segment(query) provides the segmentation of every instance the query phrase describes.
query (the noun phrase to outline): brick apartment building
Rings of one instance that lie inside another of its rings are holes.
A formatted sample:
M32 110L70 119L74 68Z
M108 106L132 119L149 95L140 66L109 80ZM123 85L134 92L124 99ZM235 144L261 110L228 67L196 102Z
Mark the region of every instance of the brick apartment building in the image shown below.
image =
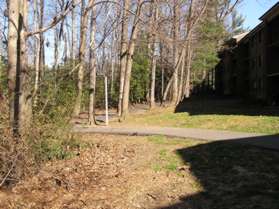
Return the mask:
M233 95L265 102L270 104L279 103L279 2L278 2L260 18L261 22L258 26L248 33L238 35L234 37L226 43L226 47L220 54L221 62L216 66L215 87L217 92L224 95Z

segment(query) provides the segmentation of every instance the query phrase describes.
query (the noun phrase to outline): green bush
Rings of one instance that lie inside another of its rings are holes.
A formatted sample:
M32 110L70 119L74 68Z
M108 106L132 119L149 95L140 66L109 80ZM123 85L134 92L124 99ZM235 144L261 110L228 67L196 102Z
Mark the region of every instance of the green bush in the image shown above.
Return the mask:
M146 96L148 92L150 79L149 68L149 61L147 57L144 53L136 52L134 56L133 64L132 69L131 83L130 90L130 101L133 103L139 103L145 101L146 101Z
M0 100L2 95L3 96L7 95L7 93L8 89L6 83L7 85L7 65L5 60L0 56Z
M196 75L197 75L194 81L192 82L197 83L198 83L202 81L203 73L213 69L219 61L218 52L218 40L222 40L225 35L225 29L222 25L215 22L205 21L199 26L201 27L198 28L200 39L199 43L195 45L194 60L193 58L192 68Z
M70 117L73 111L74 102L77 95L76 87L76 83L77 83L75 74L70 74L72 67L72 62L68 62L63 65L59 66L55 73L55 69L45 69L43 80L41 82L41 89L38 96L39 100L38 106L34 110L34 116L36 117L39 113L44 115L48 119L47 123L50 120L57 122L57 120L64 120Z
M59 160L69 158L75 155L76 151L80 149L80 142L75 138L69 134L70 130L66 127L61 127L56 124L48 124L46 125L41 125L37 128L32 131L29 135L27 139L29 146L30 146L36 162L38 163L50 160Z

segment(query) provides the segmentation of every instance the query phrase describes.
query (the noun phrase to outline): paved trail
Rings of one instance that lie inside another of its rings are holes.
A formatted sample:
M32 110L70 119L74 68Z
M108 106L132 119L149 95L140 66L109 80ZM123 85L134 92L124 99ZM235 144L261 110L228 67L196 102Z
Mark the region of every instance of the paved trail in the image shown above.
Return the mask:
M202 129L186 128L159 127L130 127L132 126L124 127L94 127L78 126L73 127L73 132L78 133L89 133L100 134L137 135L147 136L152 135L162 135L170 137L189 138L193 139L197 139L211 141L234 141L243 143L247 143L253 145L270 149L279 150L279 135L271 135L250 133L234 132L229 131L211 130Z

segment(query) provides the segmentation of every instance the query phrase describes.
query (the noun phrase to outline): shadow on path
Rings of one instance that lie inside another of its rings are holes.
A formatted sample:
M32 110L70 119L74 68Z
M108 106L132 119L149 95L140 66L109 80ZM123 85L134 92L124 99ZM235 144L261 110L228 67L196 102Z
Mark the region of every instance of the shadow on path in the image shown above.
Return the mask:
M187 112L191 115L204 115L202 114L208 115L212 114L219 115L240 115L257 116L261 115L266 116L279 116L279 107L270 107L259 104L253 103L249 103L242 100L231 98L225 98L213 96L203 96L198 97L193 96L193 97L184 100L178 104L175 110L175 113L183 112Z
M188 208L195 209L279 209L279 152L267 149L263 149L248 145L243 144L244 139L248 143L263 143L267 139L274 139L273 135L243 139L220 141L205 144L201 144L190 148L180 149L176 151L183 160L186 165L190 167L191 174L195 176L200 183L201 188L201 192L194 195L181 197L180 202L174 205L161 208L159 209L184 209Z

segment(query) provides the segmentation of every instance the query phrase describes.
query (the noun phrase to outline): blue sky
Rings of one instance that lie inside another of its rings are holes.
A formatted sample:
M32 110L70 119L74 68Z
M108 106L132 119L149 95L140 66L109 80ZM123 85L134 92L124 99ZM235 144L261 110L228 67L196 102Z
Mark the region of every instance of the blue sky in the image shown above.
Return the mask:
M257 25L260 22L259 19L262 15L276 3L279 1L277 0L243 0L243 2L239 7L239 12L246 18L245 22L245 26L247 29L247 27L251 29Z

